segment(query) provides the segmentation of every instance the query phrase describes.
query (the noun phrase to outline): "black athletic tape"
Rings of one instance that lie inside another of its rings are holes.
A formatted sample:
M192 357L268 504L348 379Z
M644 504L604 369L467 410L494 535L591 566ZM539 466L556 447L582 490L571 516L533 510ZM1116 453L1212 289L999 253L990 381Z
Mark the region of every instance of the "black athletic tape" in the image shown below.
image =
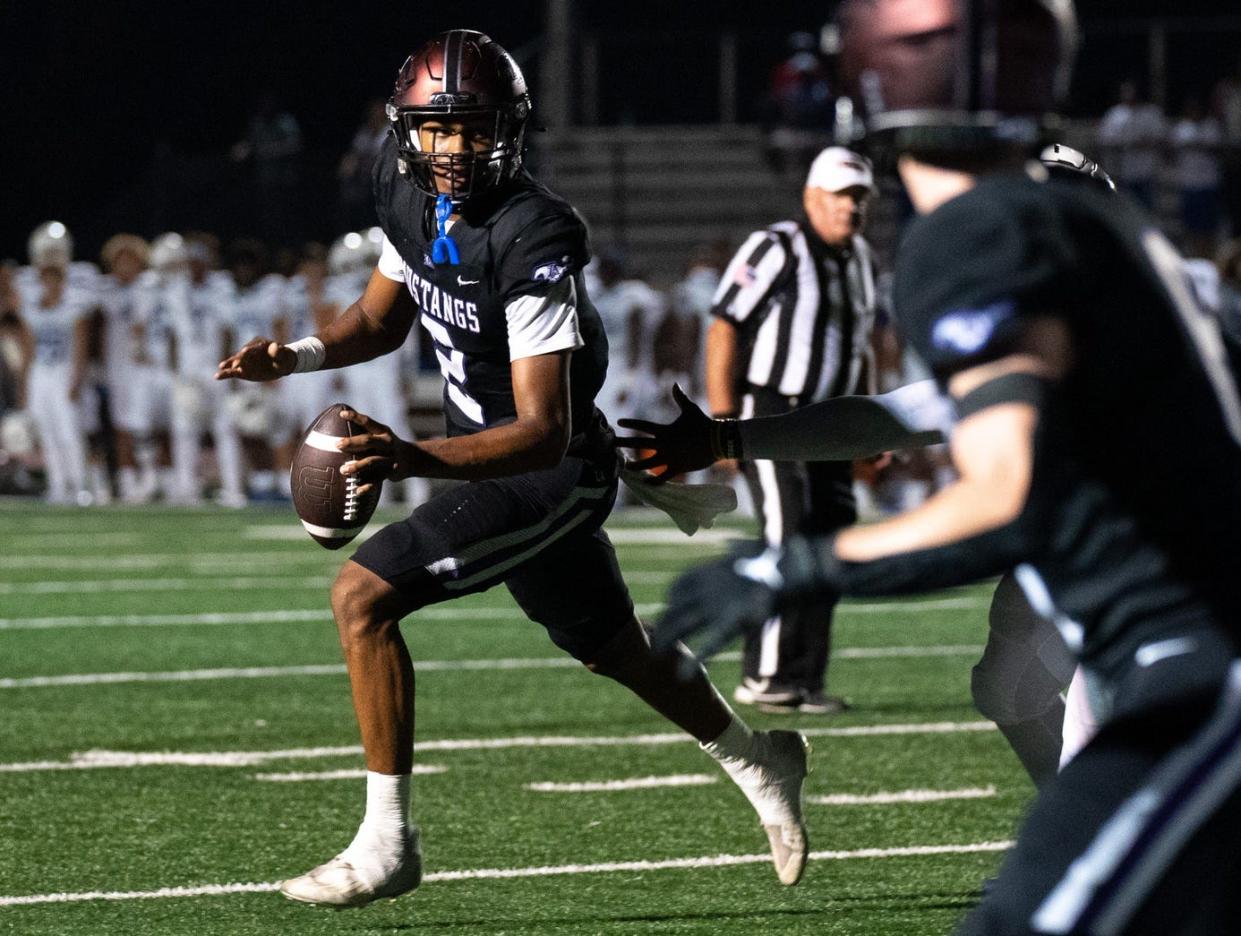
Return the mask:
M964 419L987 408L1008 403L1027 403L1040 409L1047 396L1050 384L1046 378L1026 372L1014 372L992 379L977 387L955 402L955 408L959 419Z

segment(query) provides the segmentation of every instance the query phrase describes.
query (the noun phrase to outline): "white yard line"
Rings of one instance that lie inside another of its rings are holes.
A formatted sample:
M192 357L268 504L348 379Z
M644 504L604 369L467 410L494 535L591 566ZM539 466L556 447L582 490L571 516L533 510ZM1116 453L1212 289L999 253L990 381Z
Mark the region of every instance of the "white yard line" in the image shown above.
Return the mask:
M651 776L616 780L565 782L535 782L524 784L524 788L535 792L560 793L613 792L659 788L710 785L719 781L718 775L696 774L681 774L679 775Z
M694 870L770 863L769 854L725 855L688 858L496 869L480 869L433 872L423 878L424 883L487 879L514 879L582 874L642 872L664 870ZM72 903L90 901L118 901L216 896L276 892L280 883L268 882L169 887L146 891L98 891L9 896L0 896L0 906ZM1012 847L1011 840L972 843L860 849L847 851L815 851L808 856L811 861L838 861L1002 852Z
M274 750L195 752L136 752L97 750L75 753L68 760L6 763L0 763L0 773L12 773L154 766L223 767L245 767L285 760L305 760L360 756L364 751L359 745ZM656 746L687 743L692 740L689 735L677 732L631 735L571 736L544 735L486 738L433 740L415 743L415 753L511 749ZM801 732L810 737L870 737L968 733L995 730L994 723L986 721L962 722L901 723L840 727L802 728Z
M327 588L333 581L333 576L239 576L226 578L168 578L43 581L15 583L0 583L0 595L65 594L108 592L227 591L246 590L268 590L280 588Z
M311 664L294 666L232 667L171 671L127 671L0 678L0 690L76 686L163 682L185 682L313 676L337 676L345 673L344 664ZM568 655L550 658L494 658L470 660L421 660L415 662L415 670L423 672L499 671L543 669L576 669L582 665ZM839 660L951 657L977 655L982 648L975 645L840 648L834 655ZM739 653L719 654L715 659L723 663L739 659Z
M995 797L997 793L994 785L981 788L967 788L955 790L938 790L916 789L862 795L854 794L835 794L806 796L806 802L810 804L828 806L914 804L958 800L969 800Z
M261 611L251 612L207 612L180 614L80 615L18 618L0 618L0 630L34 630L85 627L158 626L283 623L294 621L332 620L325 602L321 609ZM842 615L868 615L950 609L982 609L988 606L988 599L951 598L917 601L858 604L844 603L837 607L836 613ZM524 619L525 615L516 607L460 607L453 604L423 608L408 619L412 624L420 621L486 619ZM644 616L658 615L666 606L660 602L636 604L637 613Z
M14 548L31 549L38 547L47 548L79 548L83 547L128 545L138 542L142 539L142 534L135 532L105 532L83 531L75 533L27 534L15 533L11 527L0 535L0 543L4 551Z
M270 782L304 782L364 779L367 775L366 769L346 769L317 772L262 773L253 775L254 780ZM419 776L445 773L449 769L445 766L438 765L414 764L411 770L411 775Z
M96 555L53 555L45 554L0 556L0 570L50 570L73 571L145 570L184 566L199 568L238 567L252 569L258 566L283 565L340 565L346 556L329 554L319 549L317 552L277 552L203 553L193 552L116 555L112 552Z

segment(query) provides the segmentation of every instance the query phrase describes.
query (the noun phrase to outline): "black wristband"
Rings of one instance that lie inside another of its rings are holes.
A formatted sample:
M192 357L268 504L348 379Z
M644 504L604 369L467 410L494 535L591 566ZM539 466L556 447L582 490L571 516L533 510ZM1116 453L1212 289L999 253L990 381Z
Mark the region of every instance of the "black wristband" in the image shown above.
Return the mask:
M711 433L712 454L718 459L740 459L742 455L742 448L737 418L712 418Z

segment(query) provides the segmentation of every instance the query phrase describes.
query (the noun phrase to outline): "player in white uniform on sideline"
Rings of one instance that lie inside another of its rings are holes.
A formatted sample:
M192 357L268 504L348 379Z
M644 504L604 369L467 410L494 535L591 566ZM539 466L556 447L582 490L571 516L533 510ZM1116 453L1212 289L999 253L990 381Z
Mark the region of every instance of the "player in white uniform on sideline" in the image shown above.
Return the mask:
M103 363L111 416L115 431L121 500L132 503L150 500L155 492L155 457L148 440L153 421L150 399L153 381L150 358L144 345L138 318L152 284L143 278L149 247L143 239L131 234L117 234L105 243L101 256L108 275L104 277L100 298L104 316ZM142 463L139 467L139 446Z
M85 380L88 316L93 301L89 292L68 284L68 254L47 252L34 256L35 280L25 275L16 285L17 310L24 336L26 385L25 400L37 433L47 479L46 497L49 503L89 505L93 499L87 488L86 446L79 415L79 404Z
M328 251L320 244L308 244L303 250L296 273L285 282L280 326L275 333L275 340L286 342L299 335L317 333L333 322L341 309L328 293ZM344 399L343 381L339 373L332 371L319 371L291 375L277 385L281 404L281 420L288 433L278 450L277 461L281 469L279 480L287 494L289 487L288 467L305 431L319 413L333 403Z
M260 242L246 239L235 243L229 249L229 266L235 290L232 330L237 341L247 341L256 336L274 334L282 317L285 282L279 275L267 272L268 255L266 247ZM281 436L277 424L281 417L279 393L275 385L264 384L242 387L227 398L235 429L240 436L249 470L249 493L252 500L270 501L280 499L276 468L275 453L268 439Z
M663 317L666 302L659 293L640 279L626 278L622 260L616 252L602 251L592 266L594 279L589 293L602 321L607 337L609 352L609 367L604 385L595 402L610 420L649 413L649 404L656 402L653 391L655 374L653 355L654 333Z
M176 375L173 396L173 456L177 498L193 503L202 498L202 478L199 472L201 433L211 432L220 479L219 501L223 506L240 507L246 505L240 441L227 406L229 389L212 378L217 360L232 343L234 284L228 273L216 269L216 255L213 237L189 234L182 241L185 275L172 280L173 299L170 303L176 348Z
M342 371L345 398L351 406L388 426L402 438L415 438L409 423L405 377L416 369L416 339L411 337L398 352L373 359ZM327 283L326 292L329 301L339 310L347 309L365 287L382 251L382 229L374 228L367 232L356 232L345 235L334 243L329 254L329 269L332 274ZM402 491L404 503L412 509L429 498L429 484L425 478L412 477L400 482L388 482L382 490L381 503L387 505L395 501L395 491Z
M40 290L38 267L50 263L60 264L66 268L66 282L75 295L88 296L87 350L91 347L90 337L97 325L98 301L103 282L99 267L88 261L74 261L74 239L64 224L58 221L48 221L37 226L28 238L27 249L30 264L17 270L13 280L15 288ZM106 403L106 388L100 362L88 358L78 408L79 426L87 442L88 479L95 504L110 501L112 491L104 461L101 410ZM98 442L98 462L93 461L92 438Z

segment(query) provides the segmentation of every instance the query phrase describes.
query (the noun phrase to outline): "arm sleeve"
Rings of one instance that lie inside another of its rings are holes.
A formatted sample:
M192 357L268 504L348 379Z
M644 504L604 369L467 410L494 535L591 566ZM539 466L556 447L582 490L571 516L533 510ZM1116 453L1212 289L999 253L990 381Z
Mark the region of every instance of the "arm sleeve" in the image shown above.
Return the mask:
M880 396L853 396L834 398L780 415L740 421L737 425L741 440L741 450L747 459L807 461L839 461L868 457L886 451L919 447L943 442L952 419L951 403L939 393L933 381L921 381Z
M508 332L508 341L511 361L564 350L575 350L585 345L580 333L575 282L574 277L566 277L554 283L544 284L542 290L521 294L509 301L505 308Z
M711 314L737 324L744 322L765 299L778 278L786 263L786 252L776 234L767 230L752 233L725 270L712 302Z
M381 274L391 280L399 282L406 282L406 264L395 247L385 234L382 246L381 254L377 266Z

